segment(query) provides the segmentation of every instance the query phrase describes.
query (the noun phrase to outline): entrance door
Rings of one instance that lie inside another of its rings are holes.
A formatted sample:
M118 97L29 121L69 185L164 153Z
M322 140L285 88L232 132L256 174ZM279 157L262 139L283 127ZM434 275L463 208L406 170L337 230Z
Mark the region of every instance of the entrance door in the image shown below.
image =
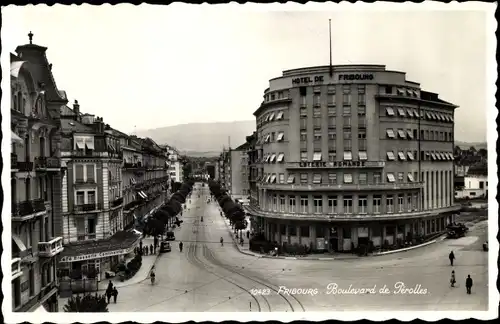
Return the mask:
M338 228L336 227L332 227L330 230L330 237L329 241L331 250L335 251L333 252L337 252L339 251L338 242Z

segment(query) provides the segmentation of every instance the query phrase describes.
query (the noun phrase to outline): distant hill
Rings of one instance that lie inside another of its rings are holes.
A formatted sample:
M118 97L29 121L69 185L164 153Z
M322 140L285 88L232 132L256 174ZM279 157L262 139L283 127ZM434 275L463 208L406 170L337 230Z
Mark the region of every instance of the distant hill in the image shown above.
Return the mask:
M455 146L459 146L461 150L466 150L470 148L472 145L476 150L483 149L487 149L487 143L485 142L473 142L469 143L467 142L455 141Z
M227 148L230 137L231 148L235 148L242 144L246 141L246 137L252 134L255 130L255 121L252 120L248 121L221 122L211 123L191 123L146 130L138 130L135 135L142 137L149 137L159 144L168 144L177 148L181 153L191 156L209 157L218 155L222 150L223 146Z

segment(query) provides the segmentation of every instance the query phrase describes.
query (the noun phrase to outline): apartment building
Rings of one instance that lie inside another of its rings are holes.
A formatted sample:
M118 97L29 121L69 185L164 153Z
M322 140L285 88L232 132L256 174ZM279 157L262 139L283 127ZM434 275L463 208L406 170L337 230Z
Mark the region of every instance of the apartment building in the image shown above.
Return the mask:
M63 251L61 232L57 226L61 211L60 189L61 179L61 164L59 147L61 140L60 133L59 106L64 105L67 101L64 91L58 90L45 53L48 48L32 44L32 36L30 32L29 44L16 47L16 54L10 54L11 94L11 134L12 138L11 149L11 207L12 243L11 269L12 303L13 311L20 312L47 311L56 312L58 308L57 256Z

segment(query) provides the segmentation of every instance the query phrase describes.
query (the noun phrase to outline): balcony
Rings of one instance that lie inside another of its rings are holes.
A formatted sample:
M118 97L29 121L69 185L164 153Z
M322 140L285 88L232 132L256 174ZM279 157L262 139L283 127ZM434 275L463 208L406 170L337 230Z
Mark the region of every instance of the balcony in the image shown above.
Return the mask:
M78 213L96 212L100 210L102 210L102 208L101 204L97 203L86 203L88 204L83 204L75 205L73 208L73 212Z
M110 208L115 208L121 206L123 203L123 197L120 197L110 202Z
M389 183L367 184L342 184L338 185L332 184L289 184L267 183L260 183L258 186L262 189L287 190L298 191L315 191L319 192L324 191L379 191L420 189L423 188L423 183L417 182L413 183Z
M19 257L11 259L11 264L12 274L11 281L12 281L18 277L22 276L23 272L22 273L21 262L21 258L17 258Z
M82 157L105 158L109 158L113 157L118 154L115 154L104 151L83 150L70 150L72 151L67 151L61 152L61 157Z
M61 165L61 160L55 157L36 157L34 161L34 165L35 171L60 171Z
M96 184L95 179L86 179L78 178L76 179L75 180L75 185L94 185Z
M19 172L29 172L33 171L33 162L25 161L26 162L21 162L17 161L16 165Z
M62 242L62 237L58 237L53 239L48 242L39 242L38 244L38 248L39 256L42 257L49 258L53 257L58 254L64 250Z
M34 200L30 200L12 204L12 221L23 221L39 216L43 215L46 211L46 207L43 199L38 199Z
M141 165L143 164L141 163L130 163L126 162L124 163L122 168L125 169L141 169L145 167Z
M289 162L285 163L285 168L288 169L338 169L361 168L385 168L385 161L335 161L331 162L321 161L304 161L302 162Z
M12 153L11 154L11 171L15 171L14 172L18 170L17 161L17 155Z

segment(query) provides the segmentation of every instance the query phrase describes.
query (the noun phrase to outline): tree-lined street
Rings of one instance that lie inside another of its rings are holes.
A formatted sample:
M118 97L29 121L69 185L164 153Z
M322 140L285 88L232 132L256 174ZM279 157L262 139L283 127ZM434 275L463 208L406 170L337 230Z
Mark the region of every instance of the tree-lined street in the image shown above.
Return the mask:
M149 280L121 288L118 303L109 305L109 311L146 312L175 311L250 311L287 311L368 310L487 310L487 254L480 250L481 241L487 230L486 225L480 224L466 237L455 240L448 240L415 250L383 256L344 260L323 261L272 259L254 257L242 254L234 247L228 227L220 214L217 202L205 203L210 190L196 183L190 199L185 200L188 208L183 212L181 228L176 231L176 240L172 246L172 252L161 255L156 264L156 283L152 286ZM452 249L457 257L454 267L458 282L455 288L450 288L449 281L452 268L449 264L448 254ZM468 273L473 278L474 284L471 295L466 294L464 284ZM399 282L403 283L407 290L393 287ZM362 288L371 290L353 294L354 290ZM180 253L178 244L182 240L185 249ZM390 293L380 292L385 285ZM219 244L220 237L224 238L224 245Z

